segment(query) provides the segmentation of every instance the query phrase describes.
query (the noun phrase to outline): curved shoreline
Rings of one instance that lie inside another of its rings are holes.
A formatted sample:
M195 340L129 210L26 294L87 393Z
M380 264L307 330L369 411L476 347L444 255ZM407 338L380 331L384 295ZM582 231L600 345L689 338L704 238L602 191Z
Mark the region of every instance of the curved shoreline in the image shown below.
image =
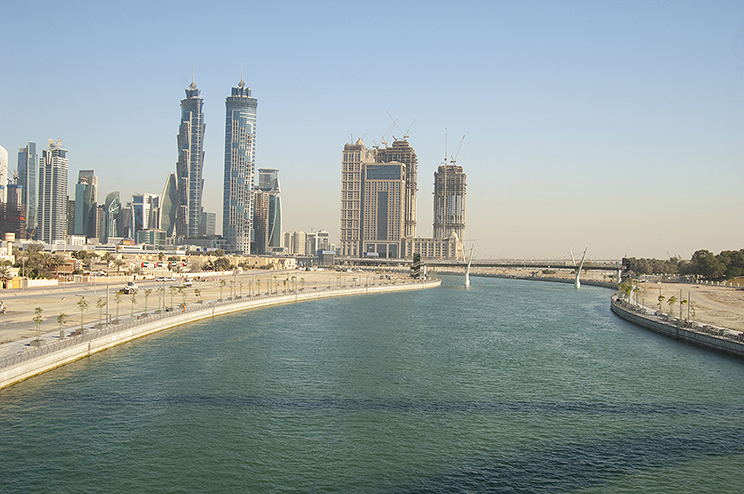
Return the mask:
M671 318L666 315L649 314L646 308L638 305L628 303L620 300L616 292L611 298L611 310L619 317L633 324L648 330L692 344L738 357L744 359L744 333L724 328Z
M369 286L298 292L248 299L228 301L214 301L191 307L181 313L153 315L146 318L126 324L111 326L101 329L88 331L82 335L58 341L0 359L0 389L115 346L173 327L211 317L268 306L336 297L423 289L441 286L441 279L428 281L376 286Z

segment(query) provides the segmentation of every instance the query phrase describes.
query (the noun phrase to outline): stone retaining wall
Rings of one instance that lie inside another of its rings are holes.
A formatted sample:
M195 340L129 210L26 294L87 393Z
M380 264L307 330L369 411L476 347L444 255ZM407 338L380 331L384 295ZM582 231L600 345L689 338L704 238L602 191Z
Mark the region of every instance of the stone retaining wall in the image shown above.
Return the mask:
M31 377L120 344L172 327L210 317L266 306L334 297L412 290L436 287L441 284L441 279L424 282L406 283L320 290L305 290L300 292L223 301L204 303L202 307L195 304L190 305L188 310L181 313L170 313L147 317L137 321L119 326L113 326L100 330L91 330L80 336L70 338L29 350L23 354L3 358L8 363L0 369L0 389Z

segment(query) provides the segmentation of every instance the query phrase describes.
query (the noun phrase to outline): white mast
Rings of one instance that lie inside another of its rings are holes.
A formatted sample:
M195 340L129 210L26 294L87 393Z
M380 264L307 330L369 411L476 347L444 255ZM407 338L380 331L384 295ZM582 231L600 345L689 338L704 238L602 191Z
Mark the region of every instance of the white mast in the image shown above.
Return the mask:
M471 264L473 256L474 244L471 248L471 252L466 271L465 276L465 287L470 286L470 272Z

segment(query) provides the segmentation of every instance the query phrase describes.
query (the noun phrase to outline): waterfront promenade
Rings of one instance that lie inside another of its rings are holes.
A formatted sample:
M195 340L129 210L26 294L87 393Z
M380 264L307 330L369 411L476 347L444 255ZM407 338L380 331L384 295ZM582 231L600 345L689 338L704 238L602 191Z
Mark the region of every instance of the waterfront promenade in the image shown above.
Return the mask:
M440 280L416 281L400 275L361 273L348 273L320 272L309 275L300 285L279 283L279 274L272 274L272 287L265 290L258 289L244 296L231 290L228 298L209 299L214 290L207 288L200 300L169 306L168 310L156 310L150 313L135 313L133 317L121 318L114 325L83 323L84 332L76 331L80 326L73 323L62 329L62 338L58 324L55 330L42 332L40 343L35 342L36 336L15 339L0 345L0 389L32 376L106 349L161 330L205 318L266 306L340 296L357 295L434 287L440 284ZM225 295L225 284L218 282L218 294ZM319 284L319 276L328 280L328 285ZM33 295L28 302L40 302Z

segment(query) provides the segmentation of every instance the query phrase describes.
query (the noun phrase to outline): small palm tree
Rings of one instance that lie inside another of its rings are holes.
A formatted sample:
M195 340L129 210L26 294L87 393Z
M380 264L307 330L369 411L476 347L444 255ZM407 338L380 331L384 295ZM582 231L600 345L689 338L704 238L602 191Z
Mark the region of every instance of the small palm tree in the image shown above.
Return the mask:
M243 283L242 281L238 281L239 287L239 298L243 299L242 298L242 289Z
M667 302L670 308L669 315L671 317L673 317L673 308L677 301L677 297L675 296L671 296L668 300Z
M666 299L664 295L660 294L657 299L658 301L659 312L660 311L661 311L663 301Z
M235 281L233 280L230 281L231 298L235 298Z
M164 294L164 289L162 286L158 286L160 287L157 287L155 291L156 291L158 298L158 308L162 307L161 306L161 300Z
M41 307L37 307L34 309L35 315L33 319L33 320L36 324L37 330L37 336L36 341L38 342L40 339L40 327L43 320L43 318L40 314L44 311Z
M220 300L222 300L223 296L223 289L226 284L225 280L223 279L224 280L220 280L219 284L220 286Z
M81 313L81 328L80 326L81 332L84 328L83 329L84 322L84 313L88 308L88 302L86 301L84 296L81 296L79 302L78 300L77 305Z
M300 279L301 290L303 290L304 292L305 279L306 278L302 277Z
M130 301L131 299L131 312L130 316L133 317L133 309L135 304L137 304L136 295L133 293L131 296Z
M148 300L153 290L148 288L149 289L144 290L145 301L145 305L144 312L147 312Z
M173 305L173 297L177 289L174 285L170 285L169 287L170 295L170 307L174 306Z
M258 293L256 294L260 295L261 294L260 289L261 281L262 280L258 279L256 281L256 290Z
M683 316L683 308L688 302L689 301L684 299L680 301L680 320L682 320Z
M65 313L60 313L57 317L57 321L59 325L60 337L60 339L64 338L63 327L63 326L66 322L69 315Z
M115 295L116 309L116 319L118 323L119 317L119 306L122 300L121 299L121 293L117 291Z
M198 299L198 303L201 303L201 299L200 301L201 295L201 291L198 289L194 289L194 294L197 299Z
M103 309L105 308L106 304L106 300L102 298L99 298L96 303L96 306L99 310L99 326L102 325L102 321Z
M179 294L182 296L182 300L184 307L186 303L186 294L185 287L183 286L179 286L177 289Z

